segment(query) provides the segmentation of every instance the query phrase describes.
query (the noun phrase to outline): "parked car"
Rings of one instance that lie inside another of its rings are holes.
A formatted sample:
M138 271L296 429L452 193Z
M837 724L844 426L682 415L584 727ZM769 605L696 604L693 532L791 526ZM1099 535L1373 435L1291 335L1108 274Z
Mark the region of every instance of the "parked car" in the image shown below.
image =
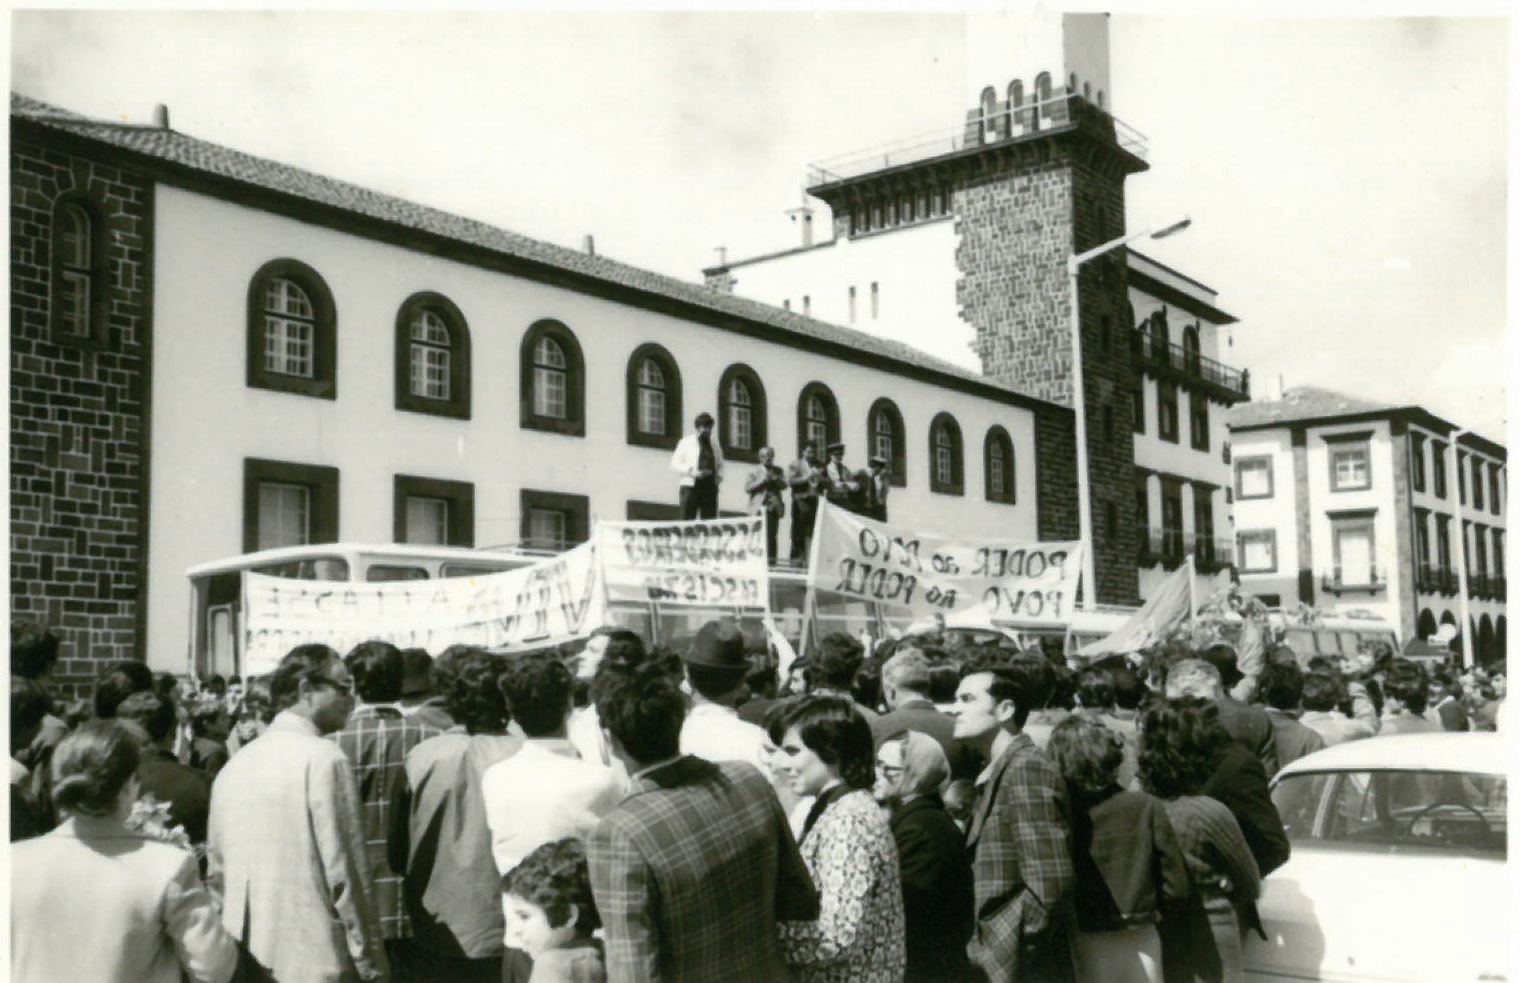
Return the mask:
M1266 878L1258 907L1268 940L1250 935L1243 953L1247 979L1257 981L1402 981L1432 983L1506 980L1510 927L1506 866L1506 748L1498 734L1439 733L1380 737L1340 744L1297 760L1277 774L1271 792L1293 847L1290 861Z

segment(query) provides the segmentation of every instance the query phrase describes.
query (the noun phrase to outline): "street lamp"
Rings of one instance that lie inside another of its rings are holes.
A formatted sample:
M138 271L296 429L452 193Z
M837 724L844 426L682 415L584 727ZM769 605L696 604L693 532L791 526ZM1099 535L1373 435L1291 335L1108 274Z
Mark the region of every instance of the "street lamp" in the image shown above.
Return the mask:
M1086 251L1067 257L1074 403L1076 426L1078 497L1080 539L1083 543L1082 606L1083 610L1094 610L1096 602L1095 548L1089 482L1088 452L1079 303L1079 271L1084 263L1142 238L1161 239L1182 231L1191 225L1191 217L1184 217L1179 221L1160 228L1153 227L1111 240Z
M1457 429L1451 433L1448 448L1450 456L1450 473L1453 477L1458 493L1454 498L1457 551L1456 556L1460 627L1463 663L1465 668L1471 669L1475 664L1476 660L1472 645L1466 551L1466 533L1463 525L1461 489L1465 480L1460 471L1460 458L1458 454L1458 441L1469 432L1464 429Z

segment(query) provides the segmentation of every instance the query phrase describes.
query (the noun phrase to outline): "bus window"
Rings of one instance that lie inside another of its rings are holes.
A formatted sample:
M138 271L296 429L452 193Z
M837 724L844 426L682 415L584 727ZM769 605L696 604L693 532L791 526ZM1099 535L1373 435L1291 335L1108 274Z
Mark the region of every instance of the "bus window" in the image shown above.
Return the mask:
M385 564L370 564L366 570L366 581L371 582L393 582L429 579L429 575L426 569L419 566L408 566Z
M236 654L234 632L234 612L231 605L224 605L210 609L208 613L208 661L211 673L231 672L236 664Z
M477 577L499 573L508 568L487 566L479 564L455 562L446 562L441 565L440 576L444 578L465 577Z
M1348 657L1356 655L1361 645L1363 637L1359 632L1352 630L1340 630L1336 632L1339 638L1342 653Z
M1314 632L1314 638L1319 654L1328 657L1338 657L1342 654L1336 633L1332 631L1324 630Z
M1309 629L1303 628L1288 628L1284 635L1284 641L1295 653L1299 658L1300 664L1317 654L1313 632Z
M349 567L347 561L341 557L318 557L286 561L247 568L252 571L268 576L290 579L325 581L349 581Z

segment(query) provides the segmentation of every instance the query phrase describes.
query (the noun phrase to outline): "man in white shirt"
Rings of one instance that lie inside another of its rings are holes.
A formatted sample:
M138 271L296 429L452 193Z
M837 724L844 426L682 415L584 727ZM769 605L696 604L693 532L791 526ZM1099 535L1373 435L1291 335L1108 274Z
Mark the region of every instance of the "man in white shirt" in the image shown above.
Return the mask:
M567 737L567 723L572 703L573 679L568 668L552 653L536 652L512 657L502 675L501 688L509 703L513 717L527 738L519 752L487 769L481 781L494 859L502 875L510 871L538 846L567 836L584 839L622 794L611 769L598 762L585 761Z
M701 627L684 659L687 679L691 690L692 706L683 723L680 735L680 753L698 756L712 762L738 761L761 767L761 749L767 736L760 727L739 718L735 705L743 690L749 665L744 653L744 637L734 624L711 621Z
M695 418L695 432L684 436L677 445L672 455L671 468L680 473L679 499L682 520L718 518L718 488L722 479L723 457L721 449L712 436L714 417L704 411Z

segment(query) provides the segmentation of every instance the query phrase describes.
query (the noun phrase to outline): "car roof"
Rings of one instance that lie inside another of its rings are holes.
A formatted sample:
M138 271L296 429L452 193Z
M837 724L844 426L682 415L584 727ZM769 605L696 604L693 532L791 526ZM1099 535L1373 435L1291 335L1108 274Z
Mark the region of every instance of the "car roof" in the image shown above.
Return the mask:
M1356 770L1411 770L1456 771L1486 774L1504 774L1508 767L1508 751L1505 740L1497 733L1447 733L1443 732L1381 736L1345 742L1296 760L1280 771L1278 778L1309 772Z

